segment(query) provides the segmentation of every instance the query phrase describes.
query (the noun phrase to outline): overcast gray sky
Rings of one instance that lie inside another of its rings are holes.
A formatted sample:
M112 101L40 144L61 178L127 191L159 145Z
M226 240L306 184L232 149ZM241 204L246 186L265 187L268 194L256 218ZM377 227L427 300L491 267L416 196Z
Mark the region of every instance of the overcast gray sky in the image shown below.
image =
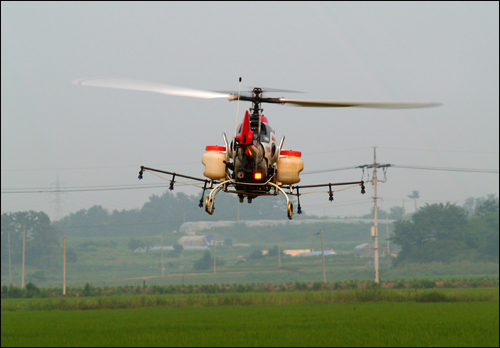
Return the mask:
M237 90L240 75L244 86L260 86L305 91L303 95L276 93L277 97L313 99L442 102L442 107L408 110L302 108L264 104L264 112L279 137L286 135L285 149L302 151L305 171L354 166L373 162L373 146L377 146L378 162L402 165L491 169L499 171L499 2L411 2L272 3L49 2L1 2L1 190L16 188L49 188L58 176L64 187L115 185L135 185L140 164L202 177L201 158L207 145L222 145L222 132L233 135L237 103L220 100L204 100L141 92L71 85L73 79L100 76L126 77L204 90ZM383 209L406 202L408 212L414 209L406 196L418 189L421 197L419 204L451 201L462 205L465 199L499 192L499 174L431 171L389 168L386 183L379 187ZM72 192L61 195L63 215L100 203L109 210L140 208L151 194L165 191L158 189L90 192ZM370 185L364 197L356 189L337 193L335 203L329 203L327 195L304 195L302 206L306 212L339 216L368 214L373 190ZM54 194L1 194L2 211L42 210L55 217ZM360 169L302 176L303 184L360 180ZM140 184L165 182L149 174ZM180 186L176 190L197 195L200 191ZM240 105L240 118L249 104Z

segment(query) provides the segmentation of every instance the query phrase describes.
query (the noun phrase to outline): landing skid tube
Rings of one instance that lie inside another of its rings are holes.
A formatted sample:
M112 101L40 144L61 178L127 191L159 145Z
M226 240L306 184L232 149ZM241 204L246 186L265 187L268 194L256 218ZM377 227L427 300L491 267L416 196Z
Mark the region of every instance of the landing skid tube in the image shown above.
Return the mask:
M222 182L215 186L205 200L205 210L208 214L212 215L214 211L214 204L215 196L228 184L234 184L234 180L227 180ZM272 182L269 182L265 185L270 185L279 191L285 196L287 203L287 217L291 220L293 216L293 205L290 199L288 194L280 187Z

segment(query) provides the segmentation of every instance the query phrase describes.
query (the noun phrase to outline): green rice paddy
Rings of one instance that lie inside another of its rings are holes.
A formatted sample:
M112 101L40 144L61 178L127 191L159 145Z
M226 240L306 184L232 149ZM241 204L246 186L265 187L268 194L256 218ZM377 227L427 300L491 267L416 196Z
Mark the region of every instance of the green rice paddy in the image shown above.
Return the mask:
M499 308L497 300L480 302L430 303L407 302L323 303L305 303L282 305L273 304L244 306L240 305L203 307L199 306L76 311L3 311L1 325L1 346L8 346L495 346L499 346Z

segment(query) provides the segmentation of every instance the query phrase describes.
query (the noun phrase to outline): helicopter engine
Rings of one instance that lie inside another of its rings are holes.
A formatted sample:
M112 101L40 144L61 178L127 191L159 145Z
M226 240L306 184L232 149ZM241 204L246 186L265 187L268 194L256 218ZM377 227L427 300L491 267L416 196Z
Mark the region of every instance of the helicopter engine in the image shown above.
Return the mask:
M234 172L238 181L253 182L262 182L267 176L267 162L264 157L265 153L263 145L255 141L251 144L238 148L234 158Z

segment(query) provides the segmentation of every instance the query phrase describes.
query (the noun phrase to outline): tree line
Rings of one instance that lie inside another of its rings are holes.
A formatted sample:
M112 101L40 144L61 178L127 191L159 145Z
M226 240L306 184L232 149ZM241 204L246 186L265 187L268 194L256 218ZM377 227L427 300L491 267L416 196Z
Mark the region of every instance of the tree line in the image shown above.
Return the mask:
M115 210L111 212L100 205L96 205L88 209L82 209L65 217L54 224L59 230L65 231L65 235L83 237L106 236L146 236L157 235L161 232L172 232L178 229L185 221L227 220L232 221L237 220L286 219L286 205L282 196L272 197L261 197L254 200L252 204L244 204L238 209L240 204L236 195L228 195L224 194L218 195L215 204L215 213L211 216L206 213L204 209L198 206L200 197L187 195L181 192L175 194L166 190L162 195L152 195L142 208L121 211Z
M22 261L23 239L24 232L26 236L26 265L47 269L52 268L56 268L60 265L61 261L62 248L60 244L60 234L56 227L52 225L49 216L43 212L28 211L26 212L2 213L1 218L1 256L2 266L8 262L9 254L9 239L10 237L11 260L13 264L20 264ZM69 257L68 262L76 261L76 255L70 250L67 254Z
M499 201L490 196L489 199L477 201L472 212L469 205L462 207L450 203L442 204L425 205L412 215L410 220L400 220L395 223L392 240L402 248L394 262L395 266L410 262L424 263L429 262L454 262L467 260L476 261L499 261Z
M26 229L26 264L42 269L59 268L61 261L59 256L62 252L60 241L63 234L80 237L109 236L127 236L136 237L157 235L161 232L176 231L184 221L193 221L215 219L215 216L209 216L201 209L196 207L198 198L180 193L175 195L167 191L161 196L153 195L147 203L140 209L109 212L100 205L68 215L60 221L51 223L49 216L45 213L32 211L9 213L1 213L1 250L2 274L9 258L8 241L10 236L12 264L20 264L22 259L23 230ZM394 262L396 265L411 262L430 262L437 261L448 262L468 260L490 260L498 262L499 256L499 209L498 199L491 195L486 199L468 199L462 207L450 203L427 205L421 208L408 219L397 221L394 225L392 241L403 248ZM363 241L369 236L366 224L323 224L302 225L289 224L260 228L248 227L240 223L231 228L230 232L223 228L218 229L218 234L236 237L244 241L274 243L286 240L291 242L298 241L317 244L314 233L324 226L325 234L325 242L344 242ZM256 199L251 205L246 204L240 211L240 220L286 218L283 202L277 197ZM230 195L222 195L217 202L217 220L235 220L237 216L237 197ZM69 247L66 252L68 262L75 262L77 258L76 253Z

